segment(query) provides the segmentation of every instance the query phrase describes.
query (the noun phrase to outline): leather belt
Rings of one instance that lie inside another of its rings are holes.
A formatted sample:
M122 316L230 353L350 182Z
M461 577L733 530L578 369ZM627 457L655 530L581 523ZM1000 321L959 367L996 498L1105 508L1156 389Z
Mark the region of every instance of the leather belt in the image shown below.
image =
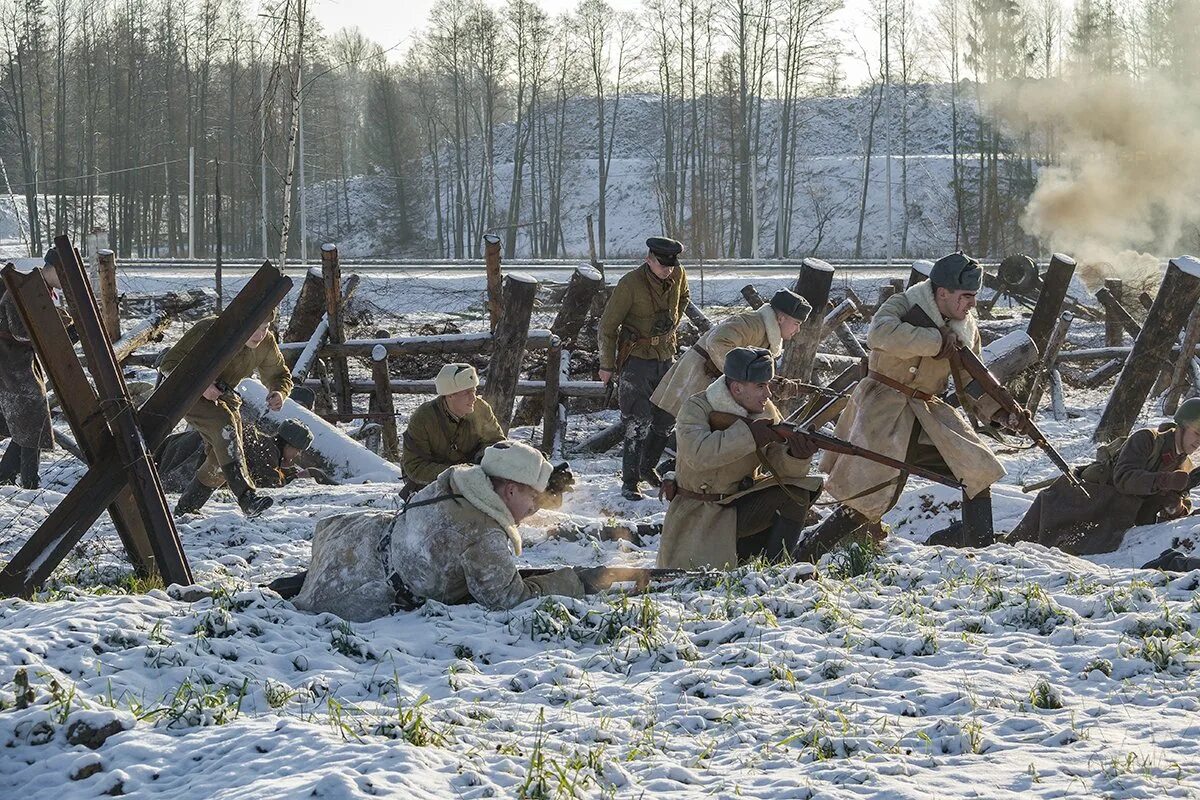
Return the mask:
M934 400L934 396L928 393L905 385L895 380L888 376L874 370L868 370L867 377L885 385L909 397L927 402Z
M676 486L676 497L682 497L703 502L719 502L732 495L726 494L714 494L695 492Z
M719 377L724 373L716 366L714 361L706 349L700 345L697 344L692 346L692 350L696 352L704 358L704 370L707 375L713 378Z
M647 337L640 337L633 341L635 345L643 345L657 346L659 343L674 342L675 338L675 332Z

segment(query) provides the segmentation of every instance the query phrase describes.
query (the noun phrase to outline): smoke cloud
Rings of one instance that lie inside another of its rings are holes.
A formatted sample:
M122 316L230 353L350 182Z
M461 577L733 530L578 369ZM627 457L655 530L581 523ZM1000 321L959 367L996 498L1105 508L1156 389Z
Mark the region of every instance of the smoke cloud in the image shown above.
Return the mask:
M1030 82L1006 88L1004 97L995 98L1001 119L1012 132L1048 142L1060 161L1040 168L1035 189L1021 219L1022 227L1048 248L1069 253L1083 265L1109 262L1108 275L1134 278L1150 269L1157 276L1157 258L1178 255L1181 246L1193 247L1200 229L1200 109L1194 93L1162 78L1140 80L1112 76L1061 81Z

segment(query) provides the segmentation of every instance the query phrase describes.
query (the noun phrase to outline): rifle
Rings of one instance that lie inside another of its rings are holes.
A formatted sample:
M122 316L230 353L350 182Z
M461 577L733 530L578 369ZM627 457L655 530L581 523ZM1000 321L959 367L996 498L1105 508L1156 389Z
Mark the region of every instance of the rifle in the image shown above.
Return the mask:
M683 577L707 574L709 570L691 570L663 568L611 567L602 566L595 568L601 574L590 581L596 588L603 589L609 588L612 584L631 582L635 584L638 590L644 590L653 582L674 580ZM522 579L548 574L556 571L559 567L547 568L520 568L518 571Z
M1085 492L1082 482L1076 477L1071 467L1036 425L1029 413L996 378L970 348L960 343L951 357L956 358L963 369L971 377L971 383L964 387L960 387L961 393L974 397L987 395L997 402L1006 413L1021 420L1023 431L1047 456L1063 474L1073 486ZM939 329L921 306L913 305L909 312L902 318L903 322L919 327Z
M771 426L782 439L788 434L797 432L817 443L821 449L831 452L858 457L953 488L962 490L964 487L962 483L953 478L859 446L820 432L809 426L781 421ZM726 430L738 421L750 422L744 417L723 412L714 411L709 414L709 423L713 430Z

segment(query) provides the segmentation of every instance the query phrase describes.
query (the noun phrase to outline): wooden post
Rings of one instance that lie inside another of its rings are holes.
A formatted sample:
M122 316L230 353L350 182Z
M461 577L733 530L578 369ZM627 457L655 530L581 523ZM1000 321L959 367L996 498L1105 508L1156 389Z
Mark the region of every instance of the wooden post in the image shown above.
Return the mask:
M930 275L933 265L932 261L922 259L913 262L911 266L910 273L907 281L906 288L910 288L914 285L928 279Z
M890 280L879 285L876 308L876 311L880 307L896 293L896 287Z
M1036 305L1027 328L1027 332L1038 348L1038 352L1044 352L1057 321L1071 280L1075 271L1076 263L1074 259L1061 253L1054 253L1051 258L1048 268L1043 278Z
M115 254L111 249L101 249L97 251L100 310L104 326L110 342L115 342L121 337Z
M75 312L74 322L95 383L99 405L111 429L111 449L124 467L120 472L132 488L135 507L150 539L156 566L165 583L191 584L192 577L147 444L134 414L128 413L133 405L100 318L99 312L82 262L67 236L57 236L54 244L60 260L59 276Z
M223 308L223 233L221 211L221 204L220 161L216 160L215 165L214 225L216 238L215 259L215 272L214 277L216 298L215 307L218 314Z
M487 303L490 323L490 331L495 332L500 319L502 315L501 300L502 274L501 269L501 240L499 236L492 234L484 235L486 280L488 299Z
M685 313L699 332L702 335L712 329L713 324L698 306L690 300L685 307Z
M1117 376L1121 372L1124 362L1123 360L1113 359L1108 361L1085 376L1082 381L1082 385L1086 388L1094 388Z
M393 395L391 390L389 364L386 348L380 345L376 347L372 355L373 363L373 378L375 386L375 398L378 410L381 415L381 421L383 432L383 458L393 462L398 460L400 452Z
M604 284L603 276L595 269L587 265L579 265L569 280L558 311L550 329L551 333L559 338L564 348L569 349L573 348L577 337L585 322L593 300Z
M835 269L823 260L807 258L802 261L801 269L793 290L806 299L813 310L793 338L785 344L780 373L782 377L805 381L810 379L823 324L824 313L828 300Z
M329 332L329 314L324 312L318 323L311 333L310 337L301 349L282 345L281 350L285 363L290 365L294 382L304 380L317 362L318 355L327 344ZM341 298L341 305L345 309L360 283L360 275L353 274L344 282ZM344 350L344 342L340 355L344 358L348 355ZM373 350L364 355L373 354Z
M543 399L543 410L541 450L549 458L553 452L557 433L559 417L559 386L562 375L563 359L564 352L559 344L554 344L546 353L545 382L545 391Z
M1041 356L1041 361L1039 369L1035 371L1030 383L1029 396L1026 407L1031 414L1036 414L1041 401L1045 386L1045 381L1049 379L1055 368L1055 364L1059 352L1066 339L1067 334L1074 317L1071 312L1063 312Z
M342 344L345 340L340 264L336 245L331 243L322 244L322 270L325 290L326 312L328 316L328 341L332 344ZM346 414L352 412L352 398L348 389L349 379L348 364L345 355L332 357L332 364L338 397L338 412Z
M741 294L752 309L756 310L765 304L766 301L760 295L752 284L748 284L740 290Z
M588 214L586 218L586 223L590 265L604 276L604 265L598 260L597 253L594 230L593 215Z
M316 268L311 268L306 272L304 282L302 283L283 338L284 342L305 342L309 340L326 312L325 284L322 272Z
M515 392L525 351L530 321L539 283L536 279L522 273L511 273L503 278L501 298L504 313L496 327L492 357L487 370L487 378L483 393L484 398L492 408L503 430L507 432L512 419Z
M1195 358L1195 349L1200 340L1200 305L1193 309L1187 325L1179 355L1172 371L1169 387L1164 397L1163 410L1164 415L1172 415L1177 411L1180 399L1186 387L1191 370L1191 366Z
M1141 326L1113 293L1107 284L1094 294L1105 310L1106 346L1120 347L1122 343L1122 331L1127 331L1132 339L1136 339L1140 335Z
M1053 417L1057 421L1065 421L1067 417L1065 405L1061 374L1058 369L1052 369L1049 375L1049 381L1051 393L1051 404Z
M1156 298L1128 357L1094 435L1095 441L1105 441L1128 434L1137 419L1157 375L1164 365L1169 363L1169 355L1176 338L1200 298L1200 261L1190 256L1182 256L1171 260Z
M1123 338L1123 320L1116 318L1105 303L1105 342L1107 346L1121 346ZM1105 278L1103 287L1107 292L1108 296L1112 298L1119 308L1123 292L1123 280L1119 278Z

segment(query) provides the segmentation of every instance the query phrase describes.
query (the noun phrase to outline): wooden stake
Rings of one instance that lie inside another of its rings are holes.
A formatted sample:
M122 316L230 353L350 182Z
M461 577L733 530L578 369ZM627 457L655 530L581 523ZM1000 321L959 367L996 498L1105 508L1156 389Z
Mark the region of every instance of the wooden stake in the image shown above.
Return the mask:
M752 284L748 284L740 290L742 295L751 308L756 310L766 303Z
M1178 408L1179 402L1186 388L1197 344L1200 344L1200 305L1192 310L1184 336L1180 352L1172 371L1169 387L1164 397L1163 411L1164 415L1174 415Z
M121 332L117 284L116 264L115 253L110 249L99 249L97 253L100 310L104 326L110 342L114 342L121 338Z
M1118 347L1122 345L1122 331L1127 331L1132 339L1136 339L1140 335L1141 326L1121 303L1106 281L1106 286L1098 290L1095 295L1105 310L1106 345L1112 347Z
M490 329L494 334L502 315L502 304L501 240L499 236L492 234L484 235L486 280L488 299L487 303L490 323Z
M1058 354L1065 340L1069 329L1074 317L1071 312L1062 312L1058 322L1041 356L1040 367L1034 373L1031 380L1029 390L1029 396L1026 407L1031 414L1036 414L1044 392L1045 383L1054 371Z
M283 338L283 342L307 342L326 313L325 281L321 270L312 267L306 273L286 328Z
M386 348L378 345L373 353L373 377L375 388L375 398L378 410L382 417L381 421L383 432L383 458L394 462L399 459L400 451L393 396L390 383L389 361Z
M503 279L501 308L505 311L496 328L492 358L487 370L487 378L483 393L484 398L492 408L503 430L507 432L512 419L515 392L526 347L530 321L539 283L535 278L519 273L511 273Z
M1107 346L1120 346L1123 342L1123 320L1118 319L1109 309L1105 303L1105 342ZM1104 288L1111 299L1120 307L1123 291L1123 280L1119 278L1105 278L1104 283Z
M559 385L562 374L564 353L569 358L569 353L565 353L557 343L546 352L545 389L542 406L543 410L541 450L548 457L553 453L557 432L559 417Z
M1187 255L1171 260L1157 295L1120 375L1094 435L1095 441L1106 441L1129 433L1137 419L1158 373L1169 361L1169 354L1178 334L1200 298L1200 261Z
M810 379L823 325L824 313L828 300L835 269L825 261L807 257L803 262L793 290L806 299L812 308L810 315L801 325L799 331L784 347L780 373L783 377L804 381Z
M328 318L328 341L337 346L345 341L343 310L344 305L341 289L341 274L337 248L335 244L327 243L322 246L322 271L325 291L326 311ZM353 409L351 396L348 390L349 378L348 364L344 355L332 355L332 370L338 396L338 412L344 414L350 413Z

